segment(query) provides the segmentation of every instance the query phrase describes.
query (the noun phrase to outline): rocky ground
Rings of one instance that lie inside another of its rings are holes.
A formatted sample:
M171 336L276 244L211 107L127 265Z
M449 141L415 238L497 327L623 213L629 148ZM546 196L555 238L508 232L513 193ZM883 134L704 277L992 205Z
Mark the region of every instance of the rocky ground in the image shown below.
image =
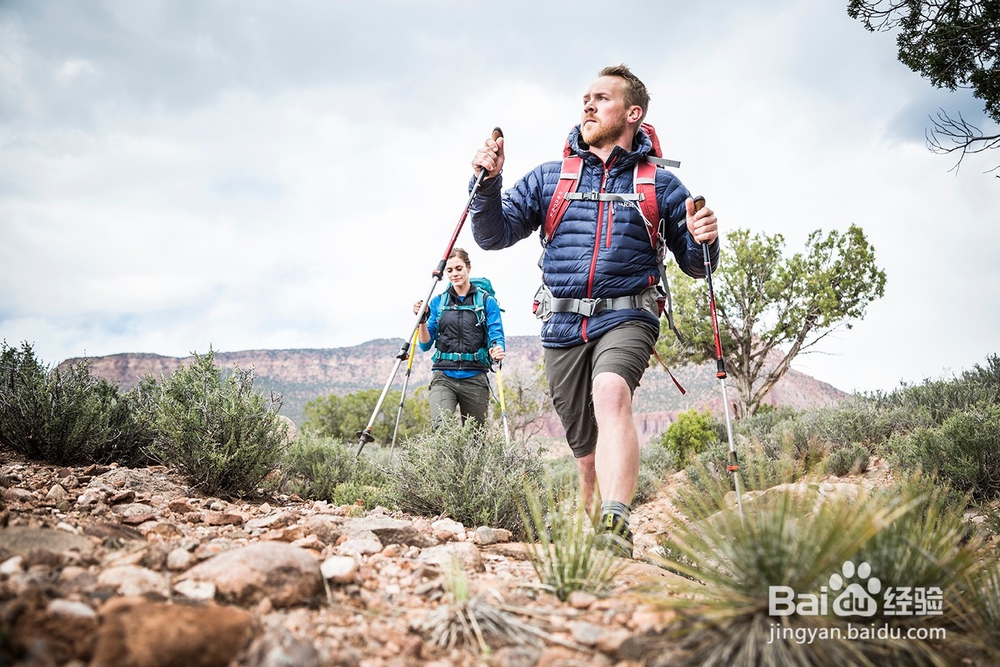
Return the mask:
M277 496L265 502L232 502L193 493L180 476L165 468L128 469L113 467L58 468L31 463L8 456L0 459L0 665L102 667L335 665L369 667L496 665L503 667L650 664L663 661L673 649L661 636L673 613L660 611L637 591L675 576L643 559L656 545L668 504L664 493L635 510L636 559L626 565L609 596L575 593L566 603L541 590L522 543L512 542L508 531L385 511ZM472 601L460 607L450 592L448 570L457 560L467 574ZM458 615L473 608L490 650L464 642ZM489 627L502 628L504 639L489 638Z

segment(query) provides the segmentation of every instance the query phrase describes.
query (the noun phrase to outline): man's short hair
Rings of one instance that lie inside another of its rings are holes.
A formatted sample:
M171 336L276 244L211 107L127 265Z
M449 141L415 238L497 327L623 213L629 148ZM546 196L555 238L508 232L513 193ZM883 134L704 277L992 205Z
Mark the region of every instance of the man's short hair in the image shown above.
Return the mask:
M645 85L624 63L619 65L606 67L599 72L599 77L608 76L613 76L623 78L626 83L624 99L626 106L639 106L642 110L642 115L640 119L640 124L645 117L648 110L649 99L649 95Z

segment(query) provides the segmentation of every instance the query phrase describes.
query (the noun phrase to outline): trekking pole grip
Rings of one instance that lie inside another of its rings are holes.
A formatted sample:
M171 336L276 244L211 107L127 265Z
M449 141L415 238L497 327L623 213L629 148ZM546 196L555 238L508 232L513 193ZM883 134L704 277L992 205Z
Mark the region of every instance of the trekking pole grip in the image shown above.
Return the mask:
M488 174L486 169L481 167L474 186L474 193L486 178ZM492 140L496 141L504 136L500 127L494 127L491 136Z

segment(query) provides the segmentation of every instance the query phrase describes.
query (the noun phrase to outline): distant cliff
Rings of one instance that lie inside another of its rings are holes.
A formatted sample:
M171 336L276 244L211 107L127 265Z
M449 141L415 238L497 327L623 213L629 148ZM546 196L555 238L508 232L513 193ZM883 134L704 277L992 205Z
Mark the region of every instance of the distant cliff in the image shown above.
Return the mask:
M304 406L309 400L334 393L341 395L365 389L382 389L391 372L403 345L403 339L376 339L356 346L323 349L256 350L215 353L216 363L223 368L253 369L259 386L266 390L282 393L283 398L282 413L300 425ZM689 365L670 369L688 393L682 395L660 365L649 369L635 395L636 424L643 439L665 430L679 412L692 408L722 411L721 394L714 361L699 366ZM130 389L145 375L160 377L190 362L192 357L179 358L145 353L124 353L87 359L93 373L117 383L123 389ZM809 407L835 404L848 394L793 369L776 386L766 402L799 409ZM526 378L543 356L538 336L512 336L507 339L508 349L503 375L521 374ZM430 354L417 352L407 392L430 382ZM563 434L555 415L548 417L544 431L555 438ZM401 361L392 387L401 390L406 364ZM69 359L62 364L69 364L80 359ZM735 388L729 386L731 401Z

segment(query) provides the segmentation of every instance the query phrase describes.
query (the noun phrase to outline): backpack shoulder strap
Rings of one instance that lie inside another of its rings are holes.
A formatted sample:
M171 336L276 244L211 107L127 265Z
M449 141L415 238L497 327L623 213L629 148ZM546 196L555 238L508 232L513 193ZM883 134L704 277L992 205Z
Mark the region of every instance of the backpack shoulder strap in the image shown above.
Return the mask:
M485 311L485 303L488 292L482 287L478 285L475 285L475 290L473 296L474 309L477 311Z
M566 195L576 191L581 177L583 165L583 158L574 155L564 157L557 187L553 195L548 208L544 225L544 243L547 244L551 239L569 204Z
M647 160L639 160L634 168L633 181L634 190L639 197L638 206L650 238L650 242L654 251L659 251L660 219L655 186L657 165Z

